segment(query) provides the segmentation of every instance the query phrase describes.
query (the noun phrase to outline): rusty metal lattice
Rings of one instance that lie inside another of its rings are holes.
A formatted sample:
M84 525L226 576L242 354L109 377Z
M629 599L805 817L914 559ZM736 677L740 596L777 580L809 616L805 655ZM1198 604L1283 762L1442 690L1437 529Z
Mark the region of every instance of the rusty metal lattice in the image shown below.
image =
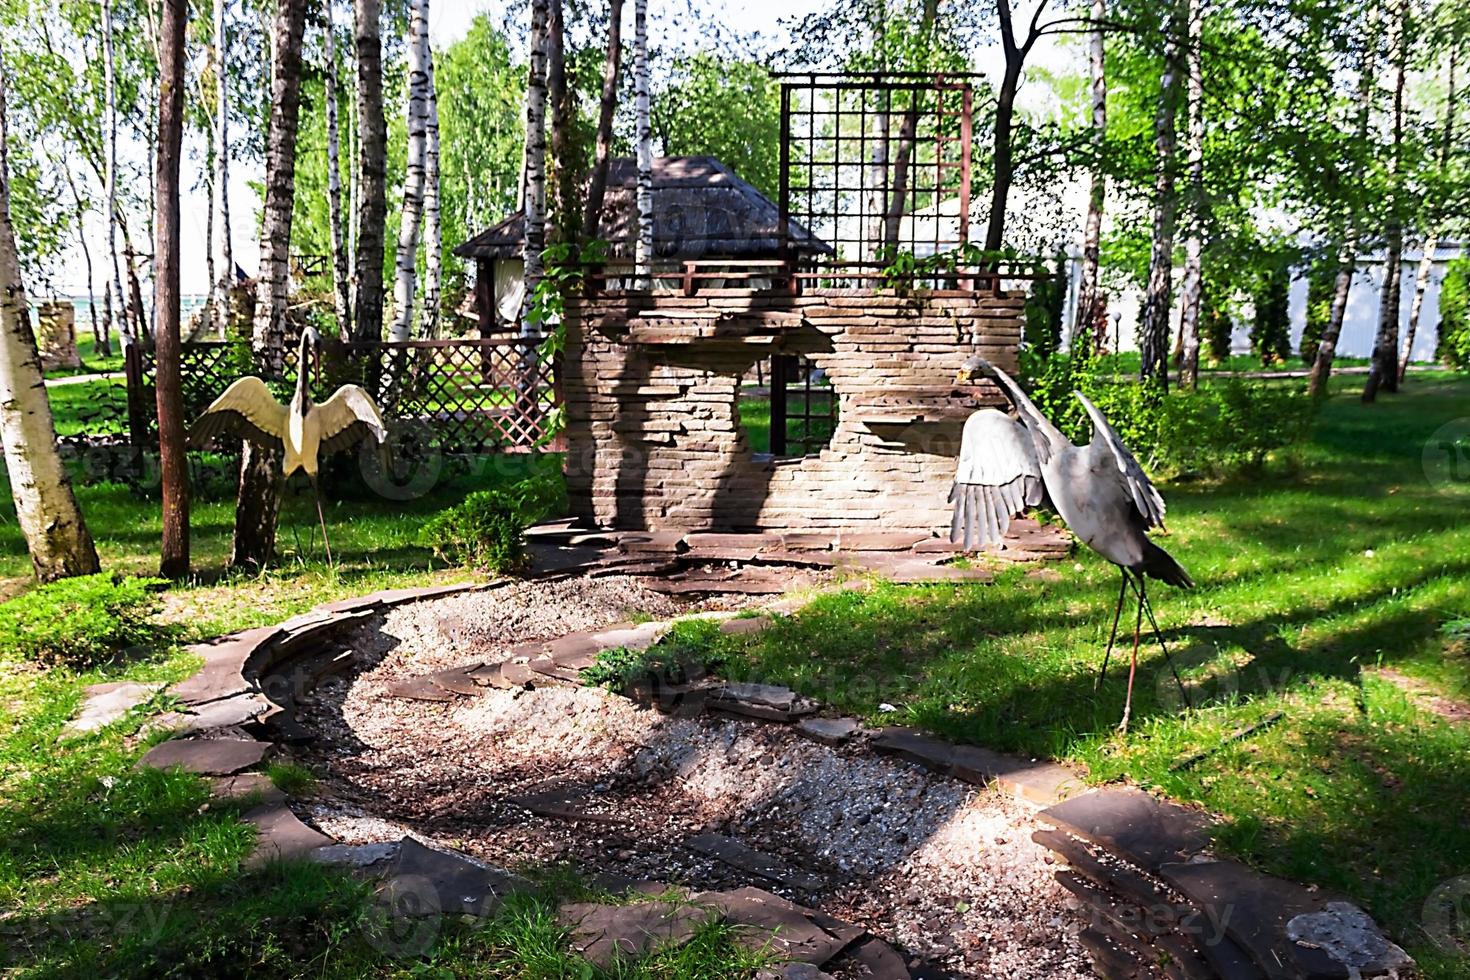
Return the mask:
M562 400L554 362L541 354L541 336L504 338L374 342L338 345L325 370L313 369L309 379L313 398L327 398L339 383L358 383L374 395L390 428L415 428L426 446L448 453L526 452L561 449L561 438L552 436L554 414ZM193 419L235 379L250 371L249 351L240 342L185 343L181 351L181 374L186 418ZM133 347L128 362L129 428L135 446L156 444L153 353ZM297 353L295 346L288 347L283 377L266 379L284 386L295 380Z
M838 419L838 402L834 390L811 361L800 355L774 355L770 361L770 409L771 413L770 446L772 455L781 458L802 456L819 453L831 440Z
M835 264L885 265L898 252L910 252L920 258L957 248L969 242L973 92L972 75L780 73L781 100L781 168L779 201L782 237L788 237L793 223L807 229L836 250Z

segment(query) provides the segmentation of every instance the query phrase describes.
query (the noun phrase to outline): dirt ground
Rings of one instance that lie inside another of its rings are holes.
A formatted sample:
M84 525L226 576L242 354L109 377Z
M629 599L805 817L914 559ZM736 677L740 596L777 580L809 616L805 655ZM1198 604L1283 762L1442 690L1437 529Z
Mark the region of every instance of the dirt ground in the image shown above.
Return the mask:
M349 844L396 840L407 831L509 868L564 860L583 872L712 888L756 885L864 926L910 952L967 977L1064 978L1093 976L1074 934L1083 923L1076 901L1054 881L1047 851L1029 839L1037 825L1030 809L994 792L936 776L912 764L870 753L859 744L830 748L783 726L705 715L687 719L665 715L599 689L566 687L503 691L441 703L385 698L384 686L394 680L452 666L502 660L515 645L648 615L663 618L693 609L625 578L579 579L508 587L405 606L361 630L352 642L366 664L356 676L329 680L317 690L306 723L324 736L302 754L323 777L309 815L322 829ZM743 872L688 847L691 836L722 833L814 877L803 889ZM580 819L547 815L560 807Z

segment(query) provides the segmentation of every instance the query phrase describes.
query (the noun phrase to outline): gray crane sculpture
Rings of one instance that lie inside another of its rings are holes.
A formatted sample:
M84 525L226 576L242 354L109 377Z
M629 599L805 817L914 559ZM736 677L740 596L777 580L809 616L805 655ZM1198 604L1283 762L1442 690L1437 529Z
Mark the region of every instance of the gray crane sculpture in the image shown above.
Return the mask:
M1097 686L1101 688L1117 636L1122 609L1130 584L1136 593L1138 609L1121 731L1128 728L1143 616L1145 612L1187 706L1190 699L1174 665L1146 594L1146 576L1186 589L1195 585L1184 568L1146 535L1149 528L1164 527L1165 502L1102 413L1080 392L1074 392L1093 423L1092 442L1076 447L1044 416L1012 377L977 355L964 362L956 383L971 383L984 376L997 383L1014 406L1019 420L993 408L976 412L965 422L958 469L950 497L955 506L950 538L966 548L1000 544L1012 517L1043 501L1042 491L1072 531L1090 548L1120 568L1122 579L1111 631Z
M280 405L263 379L249 375L234 381L201 415L190 429L189 442L197 447L221 435L245 439L259 446L284 453L283 477L288 477L298 469L305 471L314 493L328 563L333 562L318 485L319 457L345 449L371 437L381 446L388 436L376 405L364 389L356 385L343 385L324 403L314 404L308 389L308 369L311 357L319 352L320 338L315 328L308 327L301 333L296 390L288 406Z

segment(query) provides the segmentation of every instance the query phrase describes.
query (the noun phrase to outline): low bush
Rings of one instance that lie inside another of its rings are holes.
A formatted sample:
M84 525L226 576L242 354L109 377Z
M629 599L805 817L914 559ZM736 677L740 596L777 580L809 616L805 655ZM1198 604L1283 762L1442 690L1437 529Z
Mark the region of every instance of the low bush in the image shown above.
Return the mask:
M1439 296L1439 308L1440 316L1438 354L1444 362L1462 371L1470 370L1470 258L1459 257L1448 263Z
M524 536L530 526L553 512L563 497L564 487L559 478L547 473L536 475L504 489L484 490L472 493L460 503L433 516L420 530L420 542L442 559L458 565L485 569L496 574L507 574L523 570L529 561Z
M62 664L80 668L95 665L132 646L145 644L158 638L160 629L151 619L160 605L154 587L164 584L162 580L101 574L62 579L39 587L0 605L0 660L17 658L51 664Z
M1027 363L1030 393L1040 409L1070 438L1079 444L1091 439L1091 423L1073 391L1078 389L1094 403L1143 465L1171 473L1222 474L1245 469L1260 469L1272 453L1294 446L1309 436L1316 406L1298 386L1229 378L1203 380L1198 390L1165 393L1155 385L1122 379L1105 372L1102 359L1091 359L1075 366L1066 356L1056 355L1040 363Z

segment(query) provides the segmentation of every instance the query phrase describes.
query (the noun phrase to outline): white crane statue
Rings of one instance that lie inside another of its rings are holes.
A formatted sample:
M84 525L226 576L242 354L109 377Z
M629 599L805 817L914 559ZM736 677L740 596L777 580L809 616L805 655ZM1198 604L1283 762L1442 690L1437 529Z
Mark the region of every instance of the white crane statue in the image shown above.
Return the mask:
M308 384L309 359L320 352L320 338L315 328L307 327L301 334L296 388L289 405L281 405L262 379L250 375L234 381L201 415L190 429L189 442L198 447L219 436L241 437L259 446L284 453L283 477L288 477L299 469L305 472L313 490L329 564L332 560L318 483L320 457L352 447L365 439L373 439L381 446L388 436L376 404L362 387L350 384L341 386L330 398L318 405L311 400Z
M1109 640L1097 686L1103 683L1118 629L1121 612L1130 584L1136 593L1139 605L1121 730L1127 730L1143 617L1146 613L1187 706L1191 702L1167 649L1146 594L1147 576L1184 589L1195 585L1185 569L1147 536L1148 529L1164 527L1165 502L1103 414L1079 391L1076 395L1093 423L1093 437L1086 446L1075 446L1042 413L1008 374L977 355L965 361L956 383L971 383L984 376L997 383L1016 409L1018 421L996 409L979 410L968 419L963 430L959 463L951 497L955 507L950 539L969 548L1000 544L1012 517L1042 502L1042 491L1081 542L1118 567L1123 575Z

